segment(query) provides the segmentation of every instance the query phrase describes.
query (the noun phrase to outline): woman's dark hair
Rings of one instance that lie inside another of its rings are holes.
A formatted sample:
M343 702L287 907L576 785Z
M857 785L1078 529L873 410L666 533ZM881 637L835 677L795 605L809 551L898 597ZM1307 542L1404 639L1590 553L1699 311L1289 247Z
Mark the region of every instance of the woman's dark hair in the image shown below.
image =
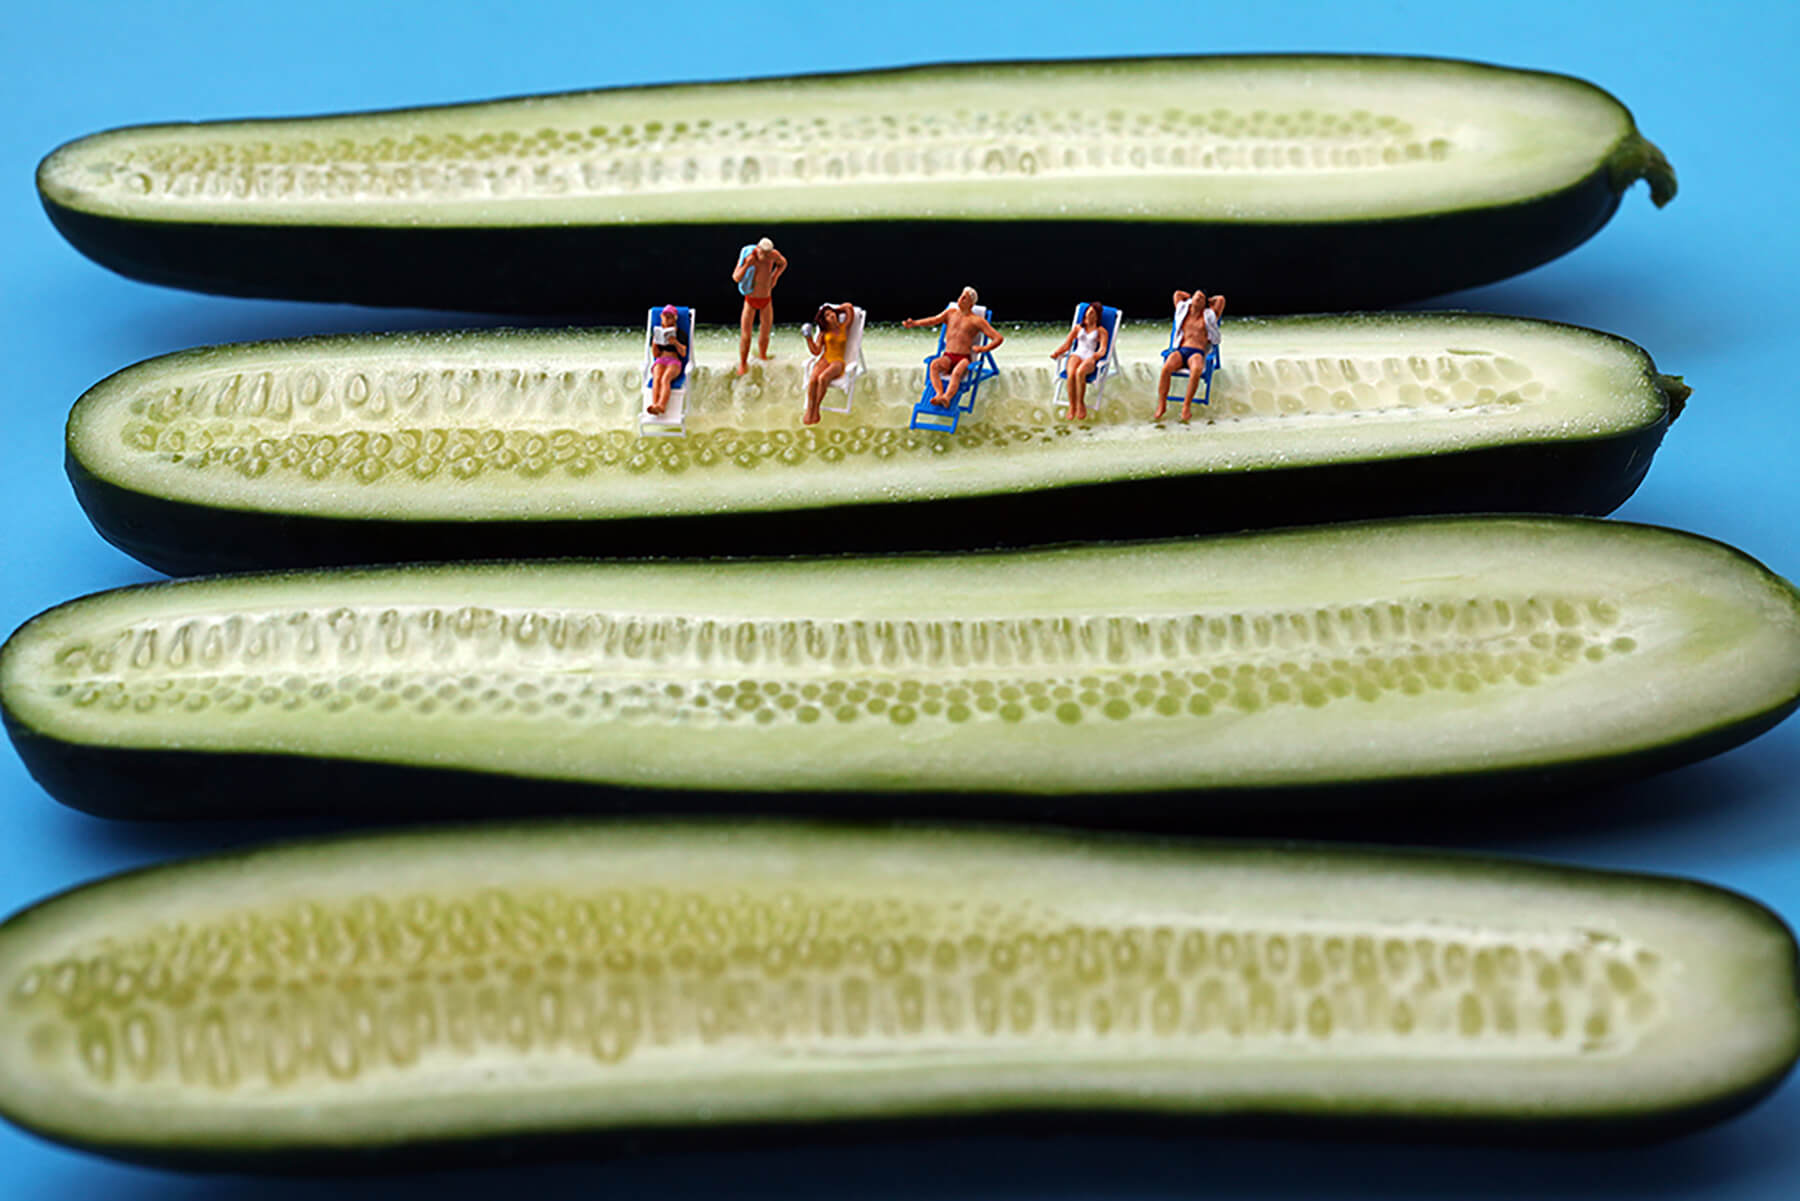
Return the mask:
M1103 306L1095 302L1088 302L1084 307L1080 321L1085 324L1087 316L1091 313L1095 316L1096 324L1099 325L1103 324L1104 314Z
M813 319L813 323L821 328L825 327L825 318L827 313L835 313L836 310L830 304L822 304L817 310Z

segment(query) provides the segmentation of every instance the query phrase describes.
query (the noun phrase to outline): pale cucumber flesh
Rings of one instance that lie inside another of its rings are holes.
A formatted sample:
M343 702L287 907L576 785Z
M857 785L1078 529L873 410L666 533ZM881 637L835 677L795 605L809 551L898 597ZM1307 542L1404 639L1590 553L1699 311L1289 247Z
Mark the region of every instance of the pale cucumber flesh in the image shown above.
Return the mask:
M1659 205L1675 194L1674 172L1613 96L1571 78L1443 60L1317 56L988 63L615 91L317 119L139 127L81 138L42 162L37 185L51 221L84 254L135 279L226 294L487 311L577 314L629 321L660 296L713 296L745 238L770 235L790 258L783 293L806 304L875 286L883 299L920 313L965 281L1007 296L1008 317L1053 318L1068 310L1069 248L1104 268L1110 302L1143 312L1178 286L1228 294L1236 313L1373 309L1506 277L1560 255L1600 230L1639 178ZM918 264L956 263L958 278L946 284Z
M1403 218L1530 201L1611 169L1615 191L1650 173L1661 201L1674 181L1617 101L1592 85L1564 77L1433 60L1300 57L984 64L537 97L472 105L305 119L139 127L98 134L60 148L40 167L39 188L58 207L135 221L234 224L330 224L394 228L905 220L1307 222Z
M1177 403L1160 424L1151 422L1169 319L1158 312L1126 315L1114 370L1084 423L1069 423L1050 354L1067 327L1007 327L1000 368L953 435L907 429L934 341L930 334L871 327L851 414L825 413L818 427L801 426L804 357L786 333L775 342L776 361L736 377L736 329L704 328L697 337L685 438L640 438L642 336L639 331L515 332L333 338L215 348L163 357L125 370L89 390L69 421L69 458L89 475L119 489L196 507L336 518L539 521L788 511L1019 494L1018 528L1029 531L1031 490L1415 459L1488 449L1568 446L1645 435L1653 439L1687 390L1656 371L1645 353L1621 339L1552 323L1471 315L1419 314L1228 322L1224 362L1213 382L1213 402L1183 426ZM1521 489L1580 490L1548 463ZM1355 495L1317 498L1320 520L1358 503ZM1455 503L1421 495L1420 509Z
M1800 698L1800 605L1790 584L1719 544L1655 528L1554 519L1451 519L1339 527L1177 544L1124 545L996 555L723 563L442 567L221 579L104 594L51 610L14 635L0 661L0 701L34 771L33 739L75 759L125 750L179 762L169 804L205 807L221 800L204 789L183 797L178 781L195 762L246 756L245 776L280 780L282 758L466 770L639 789L1116 794L1165 790L1282 788L1660 763L1715 751L1774 723ZM325 790L310 801L325 810L351 801ZM75 805L105 802L55 783Z
M1030 835L835 830L769 826L545 826L407 834L266 850L122 877L47 902L0 927L0 1113L55 1138L133 1157L204 1162L623 1127L686 1126L698 1133L732 1123L1073 1110L1492 1122L1531 1139L1560 1124L1665 1129L1700 1123L1755 1100L1786 1072L1800 1043L1793 938L1773 915L1742 898L1690 883L1480 860L1324 850L1187 849Z

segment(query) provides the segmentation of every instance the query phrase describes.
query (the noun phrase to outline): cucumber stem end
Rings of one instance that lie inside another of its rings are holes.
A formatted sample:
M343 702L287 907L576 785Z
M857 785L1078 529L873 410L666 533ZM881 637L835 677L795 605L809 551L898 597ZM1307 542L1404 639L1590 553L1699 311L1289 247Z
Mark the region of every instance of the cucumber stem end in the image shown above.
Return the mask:
M1666 157L1655 145L1635 131L1622 142L1609 160L1608 167L1615 191L1621 194L1639 179L1645 180L1650 188L1652 202L1660 209L1674 198L1678 189L1675 171Z
M1685 404L1692 392L1692 388L1685 384L1683 377L1658 373L1656 377L1657 386L1664 396L1669 407L1671 423L1677 419L1685 408Z

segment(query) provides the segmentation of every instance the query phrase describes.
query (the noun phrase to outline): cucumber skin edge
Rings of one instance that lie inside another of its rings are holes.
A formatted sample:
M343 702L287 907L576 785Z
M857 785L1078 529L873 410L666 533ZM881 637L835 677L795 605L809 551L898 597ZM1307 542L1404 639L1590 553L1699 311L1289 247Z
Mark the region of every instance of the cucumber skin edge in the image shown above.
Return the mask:
M1160 538L1249 528L1435 513L1526 512L1605 516L1629 498L1643 480L1671 419L1667 408L1656 422L1618 435L1303 467L1125 480L965 497L686 516L544 520L388 520L264 512L197 505L138 492L97 476L68 451L64 463L77 500L102 537L139 561L173 576L251 569L482 558L704 556L992 548L1050 540L1060 542ZM1016 501L1029 497L1033 530L1020 531Z
M1044 247L1081 244L1108 261L1107 280L1077 288L1133 312L1163 313L1171 289L1202 268L1205 287L1228 296L1237 314L1386 307L1506 278L1556 258L1598 232L1620 205L1619 174L1604 161L1565 189L1517 203L1406 218L1309 224L1154 221L925 221L754 223L755 236L771 236L791 259L783 297L868 294L872 266L950 258L991 297L1008 319L1065 319L1073 292L1059 262ZM39 191L52 225L83 255L116 272L139 281L226 295L519 314L566 314L612 322L640 320L646 296L722 297L716 251L751 236L752 226L732 221L684 225L457 227L292 226L138 221L96 215L60 205ZM924 272L889 271L880 276L881 319L943 307L946 284ZM691 254L672 253L672 244L699 242ZM607 296L593 294L597 275L607 280Z
M919 819L1034 821L1185 833L1234 831L1244 823L1266 833L1268 819L1351 820L1371 809L1418 811L1429 821L1452 822L1467 815L1445 807L1505 795L1518 804L1546 803L1580 788L1596 789L1699 761L1744 743L1778 724L1800 707L1796 696L1764 711L1670 742L1561 763L1440 774L1266 786L1088 794L919 792L750 792L622 787L607 783L308 755L105 747L71 742L33 729L0 704L0 720L29 774L54 800L93 816L136 821L232 820L295 817L420 820L488 816L653 813L667 815L796 816L830 820ZM238 799L253 795L256 808L246 812Z
M612 1161L647 1155L758 1151L821 1152L920 1142L919 1155L933 1158L973 1139L1069 1140L1130 1138L1151 1143L1237 1137L1504 1147L1579 1150L1642 1147L1692 1134L1740 1115L1773 1093L1793 1071L1792 1058L1739 1088L1680 1107L1636 1115L1590 1114L1550 1119L1485 1115L1131 1111L1074 1108L840 1119L798 1119L557 1131L481 1136L454 1135L390 1145L290 1148L216 1144L164 1145L123 1144L30 1125L8 1116L9 1123L49 1142L126 1163L185 1172L330 1177L429 1172L561 1160Z

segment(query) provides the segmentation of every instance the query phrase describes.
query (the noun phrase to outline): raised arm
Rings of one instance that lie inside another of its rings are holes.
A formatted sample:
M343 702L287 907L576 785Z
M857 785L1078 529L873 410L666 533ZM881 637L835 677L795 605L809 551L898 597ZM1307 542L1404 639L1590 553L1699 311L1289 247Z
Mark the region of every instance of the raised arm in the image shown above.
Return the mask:
M933 317L921 319L905 318L902 323L904 328L928 328L943 324L948 319L951 309L947 308Z
M1178 290L1174 292L1172 302L1174 306L1179 306L1189 300L1193 294L1184 290Z

